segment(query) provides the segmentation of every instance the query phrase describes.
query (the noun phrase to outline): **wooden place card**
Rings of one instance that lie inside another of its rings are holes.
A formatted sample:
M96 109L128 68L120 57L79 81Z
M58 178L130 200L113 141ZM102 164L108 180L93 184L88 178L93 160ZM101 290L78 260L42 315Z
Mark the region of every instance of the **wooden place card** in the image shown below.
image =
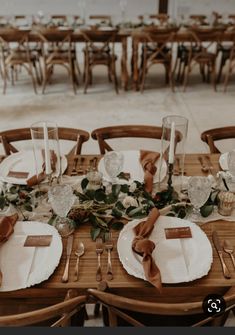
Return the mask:
M45 247L50 246L52 239L52 235L29 235L28 237L27 235L24 245L24 247Z
M166 239L173 239L188 238L192 238L192 235L190 227L177 227L175 228L165 228L165 233Z
M11 177L15 178L24 179L28 178L29 173L27 172L13 171L9 171L7 177Z

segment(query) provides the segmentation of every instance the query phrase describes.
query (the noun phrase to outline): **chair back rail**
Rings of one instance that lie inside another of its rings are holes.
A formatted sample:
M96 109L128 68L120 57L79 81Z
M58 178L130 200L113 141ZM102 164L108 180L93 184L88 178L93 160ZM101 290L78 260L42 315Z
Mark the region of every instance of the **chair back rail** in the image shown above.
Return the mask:
M208 144L209 148L211 153L220 153L220 150L216 147L215 143L216 141L228 139L235 138L235 126L227 126L229 127L224 127L211 129L204 131L201 135L201 140L206 143Z
M30 128L21 128L19 129L14 129L1 132L0 133L0 140L3 146L6 155L10 155L10 154L18 151L12 144L12 142L22 141L27 140L31 140L31 135ZM81 129L69 128L58 127L58 136L60 140L64 140L73 141L77 143L69 153L68 155L71 154L80 154L82 149L82 146L84 142L88 141L89 137L89 133Z

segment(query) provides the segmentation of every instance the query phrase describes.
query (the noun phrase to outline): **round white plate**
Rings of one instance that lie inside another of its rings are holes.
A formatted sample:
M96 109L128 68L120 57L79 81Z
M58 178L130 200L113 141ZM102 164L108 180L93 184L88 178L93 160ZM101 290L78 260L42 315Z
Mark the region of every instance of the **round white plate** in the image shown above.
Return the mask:
M229 153L227 152L222 154L221 154L219 158L219 163L222 170L227 171L228 169L228 155Z
M29 178L36 174L34 155L34 152L30 150L26 151L22 151L15 153L12 154L6 157L0 164L0 180L8 183L22 185L26 185ZM24 178L17 178L9 177L7 176L10 170L13 171L26 172L30 173L26 179ZM67 158L64 156L62 156L61 161L61 170L62 174L64 173L67 167ZM54 173L54 177L59 175L58 169L59 171L58 161L57 163L56 170L58 170ZM43 161L41 164L42 165Z
M191 222L177 218L164 216L160 216L157 221L149 238L155 243L155 248L152 254L156 264L160 268L162 282L170 284L184 282L188 282L200 278L209 272L213 260L212 255L212 247L205 233L195 224ZM135 236L133 229L141 220L133 220L126 225L120 233L117 244L117 248L120 260L123 266L130 275L146 280L141 260L143 258L132 251L132 242ZM192 238L176 239L166 239L164 228L189 227L190 227L192 234Z
M2 284L0 287L0 291L9 291L21 289L40 283L49 278L59 264L63 249L61 237L56 229L52 226L45 223L30 221L19 222L15 223L14 232L6 243L3 244L0 249L0 267L3 275ZM24 247L25 238L29 235L52 235L52 240L50 246L46 247Z
M131 180L135 180L141 182L145 181L144 180L144 172L142 167L140 163L140 151L136 150L133 150L129 151L120 151L123 153L124 157L124 163L122 171L128 173L130 173L131 179ZM160 159L158 159L156 163L157 171L154 177L154 182L162 181L165 177L167 173L167 165L164 159L163 162L161 170L160 168ZM98 168L98 172L102 172L104 179L110 181L110 178L107 173L105 169L104 162L104 158L102 157L103 158L99 161ZM160 172L160 177L159 175Z

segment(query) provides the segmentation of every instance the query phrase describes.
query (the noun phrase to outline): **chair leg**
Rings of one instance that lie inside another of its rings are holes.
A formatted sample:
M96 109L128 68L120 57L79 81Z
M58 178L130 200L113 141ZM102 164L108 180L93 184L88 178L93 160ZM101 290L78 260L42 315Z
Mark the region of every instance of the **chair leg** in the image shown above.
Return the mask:
M112 71L114 79L115 90L117 94L119 94L118 83L118 81L116 73L116 68L115 61L113 61L112 64Z
M13 87L14 85L14 66L11 66L11 83Z
M212 71L211 69L212 77L212 81L215 93L217 91L216 82L217 81L216 74L216 66L215 61L212 65Z
M34 90L35 94L37 94L37 90L36 83L33 73L32 68L32 64L30 63L29 65L28 72L31 77ZM26 69L26 66L25 67Z
M84 72L85 76L85 80L84 89L84 94L85 94L87 93L87 89L89 84L89 72L90 72L89 68L89 64L87 62L86 67Z
M230 60L229 67L225 76L224 87L224 92L228 91L227 90L228 83L229 79L230 74L231 76L232 70L232 63Z
M184 76L183 91L184 93L186 91L186 87L188 83L189 76L190 70L190 65L188 64L185 76Z
M47 68L45 68L44 72L44 76L42 86L42 94L46 93L45 92L45 89L50 76L51 67Z

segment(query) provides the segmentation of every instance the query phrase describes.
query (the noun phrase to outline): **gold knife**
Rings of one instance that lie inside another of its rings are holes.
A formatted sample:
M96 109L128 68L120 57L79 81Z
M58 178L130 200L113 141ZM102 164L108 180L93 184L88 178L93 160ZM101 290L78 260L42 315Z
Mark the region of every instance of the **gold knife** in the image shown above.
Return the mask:
M69 272L69 267L70 257L72 250L74 235L72 234L68 236L67 241L66 253L67 255L66 263L63 276L62 278L62 282L64 283L68 282Z
M218 235L216 231L213 231L212 236L213 242L219 256L223 272L223 274L226 279L230 279L231 277L230 273L227 267L223 258L223 249L220 243Z

